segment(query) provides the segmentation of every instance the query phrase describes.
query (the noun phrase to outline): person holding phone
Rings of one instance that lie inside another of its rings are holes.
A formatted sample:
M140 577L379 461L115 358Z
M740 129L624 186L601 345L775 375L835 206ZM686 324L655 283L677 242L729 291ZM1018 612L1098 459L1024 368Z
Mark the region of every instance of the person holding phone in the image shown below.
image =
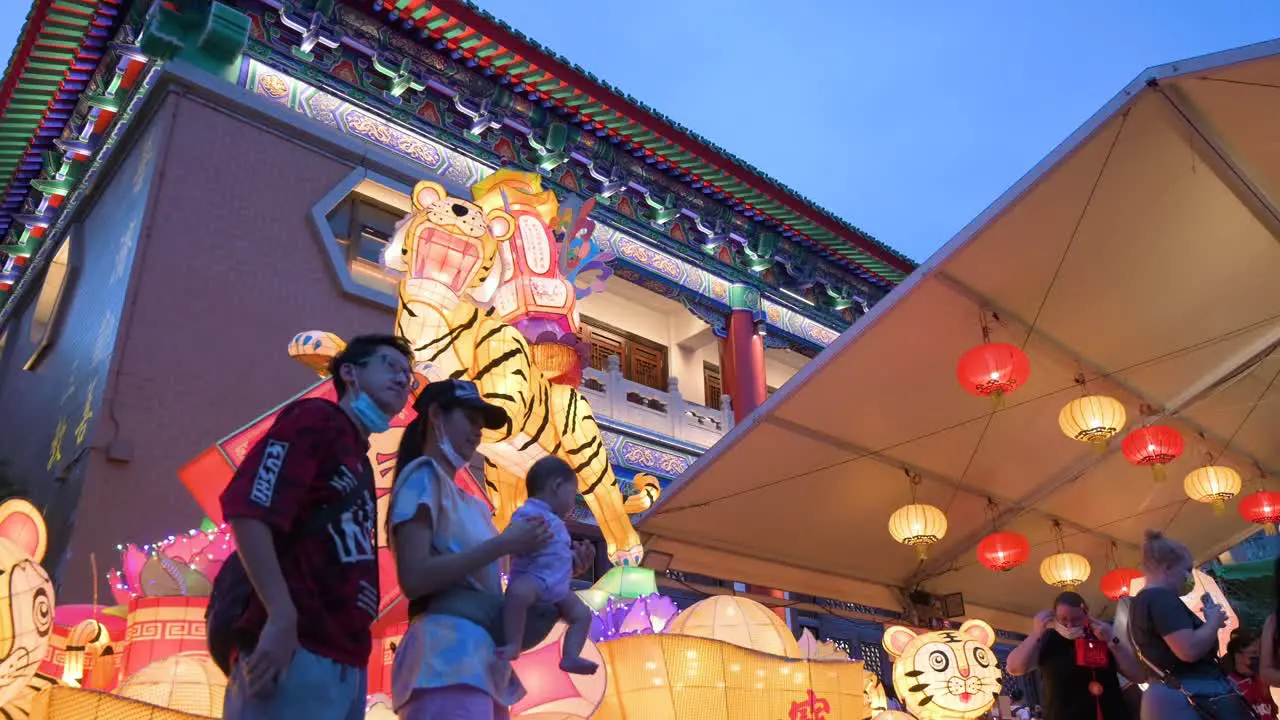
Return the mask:
M1148 530L1143 547L1143 568L1147 583L1133 600L1130 610L1130 633L1139 657L1150 668L1151 682L1143 697L1141 720L1256 720L1257 716L1227 677L1218 661L1218 630L1226 625L1226 611L1207 594L1202 598L1204 619L1197 617L1181 598L1192 584L1193 558L1185 545L1165 537L1158 531Z
M1099 718L1103 720L1129 720L1131 716L1121 693L1118 672L1135 681L1143 677L1142 668L1128 648L1115 637L1111 625L1090 617L1086 602L1080 594L1068 591L1057 595L1052 609L1037 613L1029 636L1007 656L1007 669L1010 675L1017 676L1039 669L1042 676L1044 717L1048 720L1075 720Z

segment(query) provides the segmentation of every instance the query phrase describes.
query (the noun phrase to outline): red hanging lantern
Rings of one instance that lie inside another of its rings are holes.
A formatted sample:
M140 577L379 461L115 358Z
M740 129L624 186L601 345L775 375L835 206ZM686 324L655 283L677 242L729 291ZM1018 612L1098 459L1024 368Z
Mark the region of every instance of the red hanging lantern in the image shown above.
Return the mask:
M1030 545L1026 537L1019 533L1006 531L992 533L984 538L977 547L977 557L983 565L994 571L1006 572L1020 566L1028 559L1030 552Z
M1184 449L1184 440L1174 428L1164 425L1151 425L1136 428L1125 437L1122 443L1122 450L1129 463L1140 466L1151 466L1154 478L1157 482L1165 480L1164 466L1170 463L1181 455Z
M960 357L957 368L957 378L965 390L975 395L994 398L998 402L1007 394L1022 386L1028 379L1031 370L1029 358L1019 347L1010 344L987 342L970 350Z
M1276 531L1276 524L1280 522L1280 493L1269 491L1259 491L1240 498L1239 507L1240 514L1246 521L1264 526L1267 535L1274 535Z
M1104 595L1113 601L1131 595L1131 585L1134 580L1143 577L1143 572L1130 568L1116 568L1104 574L1100 580L1101 589Z

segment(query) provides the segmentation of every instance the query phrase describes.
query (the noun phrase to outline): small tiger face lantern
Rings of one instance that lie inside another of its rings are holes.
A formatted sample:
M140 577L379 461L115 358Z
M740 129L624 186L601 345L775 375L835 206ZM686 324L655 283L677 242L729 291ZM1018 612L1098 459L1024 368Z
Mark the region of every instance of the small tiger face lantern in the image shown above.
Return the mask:
M893 626L884 630L883 645L893 658L893 685L905 708L920 720L970 720L980 717L992 707L1000 693L1002 676L993 648L995 633L991 626L980 620L967 620L956 630L944 630L918 633L907 627Z

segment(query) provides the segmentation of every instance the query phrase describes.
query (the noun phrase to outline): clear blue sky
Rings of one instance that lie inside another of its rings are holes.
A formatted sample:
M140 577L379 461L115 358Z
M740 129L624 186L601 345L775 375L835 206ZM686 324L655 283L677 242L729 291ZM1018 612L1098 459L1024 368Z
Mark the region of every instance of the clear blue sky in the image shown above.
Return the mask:
M925 259L1146 67L1280 36L1280 4L1272 0L855 0L691 0L626 3L595 0L478 0L479 5L538 41L725 148L916 260ZM27 14L24 0L1 0L0 58L6 58Z

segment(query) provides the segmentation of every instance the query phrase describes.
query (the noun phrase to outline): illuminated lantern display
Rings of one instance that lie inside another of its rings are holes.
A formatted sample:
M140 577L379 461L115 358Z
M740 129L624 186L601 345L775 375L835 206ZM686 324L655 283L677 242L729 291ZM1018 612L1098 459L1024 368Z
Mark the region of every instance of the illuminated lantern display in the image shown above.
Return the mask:
M563 636L567 627L564 623L557 623L547 638L533 648L521 654L513 664L513 669L526 690L526 695L509 709L512 720L576 720L590 718L604 696L607 673L602 670L592 675L575 675L566 673L559 668ZM599 664L605 662L596 644L588 641L582 653L583 657Z
M614 597L629 598L638 598L658 593L655 574L651 569L632 566L618 566L611 569L593 585L593 589L605 592Z
M157 706L191 714L217 718L222 716L227 679L206 652L172 655L147 666L137 673L128 676L116 692L120 696Z
M929 546L938 542L945 536L947 529L947 520L945 514L938 508L931 505L914 503L900 508L891 515L888 526L890 534L897 542L910 546L914 546L920 559L926 558Z
M1247 522L1262 525L1268 535L1276 535L1276 523L1280 522L1280 493L1262 490L1242 497L1239 504L1239 513Z
M54 588L41 564L47 544L47 530L41 513L27 500L11 499L0 505L0 600L0 668L6 669L0 675L0 709L4 707L27 690L49 648L54 624Z
M918 633L904 626L891 626L884 631L883 646L893 658L893 686L904 707L921 720L971 720L982 716L991 708L1001 691L1002 674L992 647L996 638L995 631L985 622L975 619L964 622L957 631L948 630Z
M678 613L678 608L670 598L659 594L654 594L628 601L618 602L611 598L606 603L604 607L596 611L592 625L591 638L597 643L625 635L663 632Z
M1030 544L1025 536L1017 532L1006 531L993 533L985 537L979 544L976 551L978 559L983 565L994 571L1006 572L1021 565L1028 559L1030 552Z
M1173 428L1165 425L1140 426L1127 434L1122 443L1122 451L1129 462L1138 466L1151 466L1155 481L1165 480L1165 467L1182 454L1184 447L1183 437Z
M1103 575L1100 580L1101 590L1105 596L1112 600L1118 600L1123 597L1131 597L1134 593L1131 588L1134 581L1143 577L1143 572L1130 568L1116 568Z
M997 402L1026 382L1030 374L1031 366L1027 356L1017 345L987 342L982 345L972 348L961 356L957 366L957 378L964 389L974 395L993 398Z
M1229 467L1220 465L1205 465L1191 472L1184 478L1184 489L1188 497L1194 501L1211 504L1217 514L1225 511L1225 502L1238 495L1242 488L1242 479L1238 472Z
M848 660L818 661L777 657L710 639L662 633L624 637L599 645L607 674L606 695L591 720L696 720L716 718L739 720L830 720L868 717L864 695L865 675L862 663ZM763 606L760 613L771 615Z
M1100 395L1086 395L1070 401L1060 412L1059 422L1062 432L1069 438L1082 442L1091 443L1100 449L1105 448L1108 441L1123 429L1127 418L1123 404L1111 397Z
M207 653L207 640L205 634L205 613L209 601L208 597L165 596L137 598L130 603L125 647L122 660L124 678L134 677L148 667L160 667L157 662L179 654L191 658L194 654ZM189 673L194 667L187 662L172 667L185 667L184 673ZM134 699L144 699L133 695Z
M1060 552L1044 559L1040 566L1040 574L1044 582L1052 586L1072 590L1087 581L1091 571L1090 563L1084 556L1069 552Z
M816 660L840 660L845 661L850 660L848 653L841 649L833 641L818 641L812 631L808 628L804 628L797 642L805 659ZM873 674L869 674L871 678L876 678L876 685L878 686L878 678ZM863 690L868 693L869 703L872 698L868 689ZM869 683L867 688L872 687ZM879 689L883 692L883 688Z
M668 625L666 633L713 639L771 655L789 658L803 658L803 653L790 630L779 616L761 604L745 598L727 595L718 595L701 600L683 611Z

